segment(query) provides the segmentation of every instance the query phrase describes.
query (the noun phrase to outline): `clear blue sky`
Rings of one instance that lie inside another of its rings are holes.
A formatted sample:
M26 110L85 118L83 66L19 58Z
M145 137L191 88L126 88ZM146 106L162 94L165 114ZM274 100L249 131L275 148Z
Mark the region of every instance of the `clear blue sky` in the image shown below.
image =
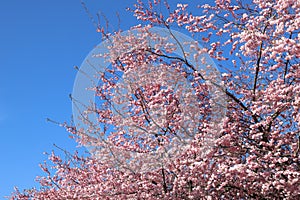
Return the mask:
M0 0L0 25L1 29L0 36L0 132L1 136L0 145L1 158L0 173L0 199L12 192L15 185L22 189L38 185L34 182L36 175L44 175L38 165L48 158L42 152L51 152L54 148L53 143L72 152L76 148L76 143L68 138L68 133L62 128L45 120L49 118L61 122L70 121L72 113L70 100L68 96L71 93L76 74L75 65L79 66L91 49L100 42L100 36L81 4L79 0ZM131 7L136 0L85 0L87 6L94 17L100 9L107 17L111 25L116 28L118 23L115 13L119 11L121 19L121 29L126 30L137 23L131 13L125 12L126 7ZM179 1L168 1L174 5Z
M0 173L0 199L12 192L15 185L22 189L37 185L34 180L36 176L43 174L38 165L48 158L42 152L52 152L54 143L71 151L75 149L76 143L68 138L68 134L64 129L46 121L47 117L62 122L71 120L71 103L68 96L72 91L73 84L76 74L74 66L79 66L91 49L101 41L99 35L83 8L79 0L29 0L25 1L15 0L0 0L0 7L0 125L0 132L1 136L0 145L1 158ZM112 25L117 25L117 20L115 16L116 11L122 12L122 28L127 28L136 22L130 14L125 12L125 8L129 6L134 0L125 1L117 0L86 0L86 5L94 16L100 9L110 20Z

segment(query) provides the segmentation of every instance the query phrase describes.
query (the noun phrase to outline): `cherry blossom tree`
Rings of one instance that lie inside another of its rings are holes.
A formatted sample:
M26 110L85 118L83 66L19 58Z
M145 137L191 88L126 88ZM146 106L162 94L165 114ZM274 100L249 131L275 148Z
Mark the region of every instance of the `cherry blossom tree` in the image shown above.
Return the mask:
M211 5L200 5L196 14L190 13L188 4L178 4L174 9L166 2L154 0L146 3L139 0L133 9L129 9L141 24L131 28L132 33L124 34L120 31L108 34L103 27L98 29L109 43L109 52L94 56L104 58L111 65L98 73L99 83L90 88L96 93L98 100L95 104L86 106L86 111L82 113L81 120L85 128L63 124L80 145L86 146L91 152L88 156L66 153L69 159L63 160L53 153L48 158L53 163L40 165L46 176L37 178L42 188L22 191L16 190L10 199L300 199L300 133L299 129L300 123L300 0L255 0L251 1L235 0L217 0ZM185 42L180 40L174 28L189 34L194 40ZM173 42L152 31L154 26L164 28ZM212 64L211 58L219 66L220 74ZM90 116L96 114L97 122L90 120Z

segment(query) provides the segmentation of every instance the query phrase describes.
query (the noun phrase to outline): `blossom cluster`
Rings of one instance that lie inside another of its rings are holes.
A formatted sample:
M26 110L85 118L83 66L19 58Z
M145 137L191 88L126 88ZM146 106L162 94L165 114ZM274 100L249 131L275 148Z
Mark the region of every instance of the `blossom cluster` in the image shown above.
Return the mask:
M96 92L99 102L97 107L89 108L87 113L96 113L98 117L97 125L86 122L90 129L85 130L71 129L73 134L81 145L89 146L92 155L80 157L76 154L66 161L53 154L49 157L57 173L51 174L47 164L41 166L47 175L38 179L42 187L38 189L31 189L23 192L17 190L10 199L300 199L300 193L300 4L300 0L216 0L213 5L206 4L198 7L194 15L187 4L178 4L175 9L165 2L154 0L147 3L139 1L131 11L142 24L132 28L141 31L136 35L123 35L117 32L112 39L109 53L102 56L112 65L99 75L100 84L93 88ZM154 34L149 31L154 25L165 27L173 38L175 35L170 27L176 27L190 33L195 38L202 38L197 43L181 44L168 42L165 38ZM222 75L219 82L214 81L219 74L214 73L207 61L206 53L219 65ZM183 52L183 56L175 55L176 50L183 50L182 45L190 45L190 51ZM206 70L199 70L193 63L206 65ZM153 46L149 45L149 38L157 43ZM167 13L157 11L164 6ZM205 48L198 48L201 43Z

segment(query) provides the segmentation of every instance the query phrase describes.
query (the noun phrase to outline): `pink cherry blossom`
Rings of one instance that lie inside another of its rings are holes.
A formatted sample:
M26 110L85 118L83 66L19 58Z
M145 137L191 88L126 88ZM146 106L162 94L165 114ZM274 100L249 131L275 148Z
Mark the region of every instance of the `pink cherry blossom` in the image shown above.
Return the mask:
M51 164L44 163L40 166L46 175L38 178L41 188L34 188L23 191L15 190L10 199L292 199L300 199L300 45L300 0L262 0L244 1L216 0L214 4L206 4L191 12L187 4L179 4L174 8L161 1L138 2L131 11L136 18L144 24L131 29L140 31L138 35L107 34L101 29L104 35L113 35L109 53L99 56L111 63L111 67L99 74L100 84L92 88L96 93L100 103L95 107L88 108L84 115L88 129L79 130L75 127L64 125L80 145L89 146L91 153L85 156L67 153L68 159L63 159L53 153L49 157ZM172 43L148 31L155 25L165 27L172 35L172 27L177 26L188 32L204 46L203 50L195 43L180 45L190 45L189 51L185 51L182 57L173 54L178 50L176 42ZM214 72L207 60L206 53L220 66L221 76ZM191 58L206 66L206 70L198 70L196 65L191 64ZM97 113L98 124L91 123L88 119L90 113ZM148 45L149 38L156 42L154 48ZM212 88L218 88L217 93L212 93ZM165 6L168 12L158 9ZM221 83L212 81L219 77ZM222 112L225 106L226 113Z

